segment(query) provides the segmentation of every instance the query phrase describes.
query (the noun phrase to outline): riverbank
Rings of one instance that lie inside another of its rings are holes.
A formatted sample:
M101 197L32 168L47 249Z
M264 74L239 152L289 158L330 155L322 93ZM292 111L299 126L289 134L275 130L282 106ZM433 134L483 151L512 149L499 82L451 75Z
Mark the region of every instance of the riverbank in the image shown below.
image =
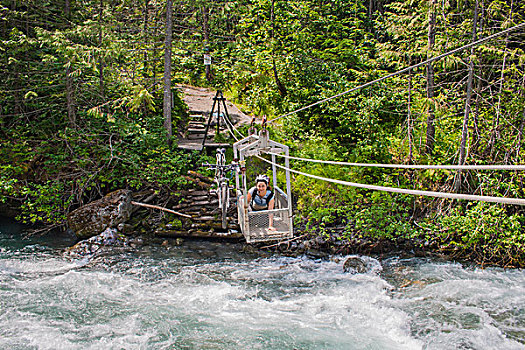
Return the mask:
M483 268L491 266L510 268L523 268L525 263L513 257L512 264L507 261L490 260L487 256L481 255L474 251L454 249L431 240L415 237L408 239L400 237L387 239L383 238L375 238L354 234L349 234L345 227L330 229L317 230L300 223L296 225L294 238L279 242L273 241L250 244L245 243L241 235L237 234L231 235L219 232L214 234L217 227L210 222L198 221L199 230L185 233L184 228L196 226L189 221L183 224L185 219L168 215L163 215L160 211L141 208L135 208L133 216L126 222L117 227L118 232L132 240L135 247L143 245L152 246L174 246L182 244L183 240L208 239L219 242L240 244L239 249L243 252L264 256L277 255L294 257L305 256L316 259L329 259L335 256L342 256L354 254L378 257L398 256L403 258L424 257L438 258L450 261L462 261L475 264ZM68 226L57 227L35 226L29 230L30 234L44 235L51 239L55 233L64 231ZM14 206L8 207L4 204L1 208L2 215L14 218L18 211ZM230 224L235 231L235 225ZM76 238L77 243L81 238Z

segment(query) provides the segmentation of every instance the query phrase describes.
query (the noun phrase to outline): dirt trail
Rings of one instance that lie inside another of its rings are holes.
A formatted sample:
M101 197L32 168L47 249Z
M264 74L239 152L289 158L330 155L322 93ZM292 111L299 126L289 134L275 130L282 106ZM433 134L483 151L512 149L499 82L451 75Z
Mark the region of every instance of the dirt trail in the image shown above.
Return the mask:
M183 100L188 106L190 113L201 114L208 116L213 106L213 99L216 93L216 90L205 88L191 86L189 85L179 84L175 87L183 93ZM252 118L241 111L238 107L228 100L225 101L230 116L233 122L236 126L250 123ZM221 111L222 109L222 103L221 105Z

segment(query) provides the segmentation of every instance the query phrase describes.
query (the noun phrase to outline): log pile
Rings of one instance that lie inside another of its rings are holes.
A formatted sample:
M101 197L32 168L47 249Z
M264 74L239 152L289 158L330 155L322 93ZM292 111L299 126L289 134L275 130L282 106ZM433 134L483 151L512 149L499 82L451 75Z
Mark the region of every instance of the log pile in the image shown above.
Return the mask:
M209 237L207 238L220 237L237 238L242 237L237 220L237 213L235 193L234 189L230 189L230 202L228 216L228 227L223 229L221 223L221 211L218 206L218 197L214 194L210 193L210 189L214 188L212 179L196 172L190 171L185 178L193 184L194 188L182 191L179 203L169 209L188 215L192 218L181 217L182 226L176 228L169 225L156 230L155 234L159 236L172 237Z

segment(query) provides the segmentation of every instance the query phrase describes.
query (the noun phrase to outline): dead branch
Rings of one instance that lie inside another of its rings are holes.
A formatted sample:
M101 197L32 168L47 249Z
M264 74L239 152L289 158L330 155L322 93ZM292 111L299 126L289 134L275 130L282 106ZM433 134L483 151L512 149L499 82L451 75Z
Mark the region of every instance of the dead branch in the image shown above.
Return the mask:
M132 201L131 204L139 206L148 208L161 210L164 211L181 216L188 218L191 218L191 216L186 214L181 213L170 209L155 205L153 205Z

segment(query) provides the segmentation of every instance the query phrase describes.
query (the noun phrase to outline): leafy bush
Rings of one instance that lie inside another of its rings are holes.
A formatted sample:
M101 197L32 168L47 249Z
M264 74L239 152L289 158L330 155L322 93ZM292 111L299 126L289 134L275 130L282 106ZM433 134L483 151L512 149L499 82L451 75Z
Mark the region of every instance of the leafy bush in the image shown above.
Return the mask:
M66 127L60 128L44 119L40 122L36 121L32 128L21 127L10 130L9 141L2 144L0 148L0 155L5 162L0 167L0 202L5 202L10 198L17 198L22 201L20 220L30 223L62 224L69 211L116 189L125 188L136 190L151 188L169 193L186 185L188 181L183 177L191 167L200 163L200 155L196 153L187 153L167 145L162 115L154 113L123 113L121 109L103 113L78 113L77 118L78 127L74 128ZM175 121L180 120L184 106L180 100L174 116Z
M525 221L525 216L516 214L508 215L502 205L479 202L472 205L455 206L449 215L436 217L433 222L422 224L430 233L427 238L435 241L446 250L456 251L461 256L471 256L480 262L489 263L495 261L502 261L510 265L519 265L518 260L525 258L525 235L524 231Z

